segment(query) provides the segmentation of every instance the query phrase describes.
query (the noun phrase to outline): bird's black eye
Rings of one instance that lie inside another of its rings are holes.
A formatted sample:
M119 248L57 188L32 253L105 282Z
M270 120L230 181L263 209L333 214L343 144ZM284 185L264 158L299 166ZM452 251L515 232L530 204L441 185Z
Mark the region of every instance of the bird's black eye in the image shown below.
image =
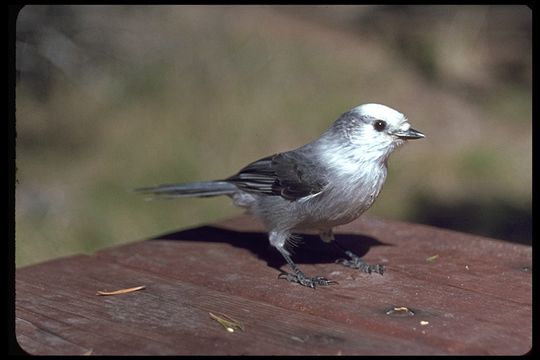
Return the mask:
M380 132L384 130L385 130L387 125L385 121L380 120L376 120L373 124L375 130Z

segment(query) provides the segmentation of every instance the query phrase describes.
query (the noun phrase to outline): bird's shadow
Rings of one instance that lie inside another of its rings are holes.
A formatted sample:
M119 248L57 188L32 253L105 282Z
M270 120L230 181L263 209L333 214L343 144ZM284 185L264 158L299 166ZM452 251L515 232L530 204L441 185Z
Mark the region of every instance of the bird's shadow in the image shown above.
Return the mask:
M159 235L149 240L193 241L229 243L233 246L246 249L267 263L267 265L279 270L286 262L277 250L269 244L267 232L246 232L227 229L214 226L202 226L175 232ZM308 234L299 234L301 239L296 246L288 247L296 264L304 264L333 263L338 259L346 257L342 249L335 244L322 242L318 235ZM351 251L362 258L372 246L390 246L372 237L358 234L341 233L335 235L336 242L343 248Z

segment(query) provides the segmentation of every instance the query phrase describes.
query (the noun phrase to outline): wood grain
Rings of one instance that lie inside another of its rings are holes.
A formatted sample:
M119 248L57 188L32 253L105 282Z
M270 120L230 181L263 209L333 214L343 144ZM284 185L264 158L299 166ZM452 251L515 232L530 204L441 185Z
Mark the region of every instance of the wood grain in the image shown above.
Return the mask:
M370 262L384 264L387 269L384 275L367 274L333 263L343 255L334 245L322 243L315 235L304 234L304 243L295 249L293 258L307 275L321 275L337 281L337 285L310 289L278 279L279 269L288 270L277 251L270 247L260 224L249 216L243 216L217 224L157 236L153 239L102 250L90 256L82 255L64 258L16 270L16 337L22 348L32 354L258 354L341 354L345 355L368 354L525 354L532 346L532 315L531 247L414 224L364 217L338 229L337 241ZM245 330L230 333L209 316L209 312L224 314L241 322ZM144 285L145 290L113 296L96 296L96 291L124 289ZM389 316L386 311L401 306L411 309L415 316ZM435 260L425 260L438 254Z

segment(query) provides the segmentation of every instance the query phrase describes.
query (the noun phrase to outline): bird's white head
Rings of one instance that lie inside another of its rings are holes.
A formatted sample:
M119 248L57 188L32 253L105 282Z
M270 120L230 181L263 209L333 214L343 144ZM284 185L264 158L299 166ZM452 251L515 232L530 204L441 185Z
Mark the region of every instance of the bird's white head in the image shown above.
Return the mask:
M346 139L346 142L341 144L346 150L352 156L363 161L376 160L385 162L391 152L408 140L423 138L424 134L412 128L407 119L403 114L387 106L379 104L370 103L358 106L343 114L334 124L330 130L333 134Z
M349 115L352 127L349 127L351 140L358 145L384 149L388 147L390 151L403 144L406 140L424 138L423 134L416 130L412 129L405 115L385 105L371 103L358 106L349 111Z
M359 120L359 129L364 140L370 139L377 140L381 142L387 142L389 141L402 143L404 140L424 138L423 134L411 128L407 118L401 113L385 105L370 103L353 108L350 112L351 115Z
M385 105L373 103L366 104L360 105L354 108L349 111L356 115L362 117L368 117L384 121L391 123L398 124L406 121L406 117L401 113L396 110L389 107Z

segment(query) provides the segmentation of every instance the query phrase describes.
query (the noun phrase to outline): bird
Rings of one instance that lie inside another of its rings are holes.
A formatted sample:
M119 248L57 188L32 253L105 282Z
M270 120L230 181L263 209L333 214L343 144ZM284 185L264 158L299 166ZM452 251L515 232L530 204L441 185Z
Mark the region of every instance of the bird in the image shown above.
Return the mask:
M269 242L282 256L291 268L291 272L283 272L277 277L311 288L338 283L321 276L307 276L292 259L291 248L295 243L298 231L317 230L321 241L337 244L349 258L336 261L344 265L369 273L384 274L385 266L378 264L369 264L352 252L343 248L336 242L333 230L336 226L348 223L356 219L370 208L380 193L387 176L387 162L390 154L409 140L425 138L424 134L412 128L406 116L389 106L373 103L367 103L352 108L339 116L331 126L316 139L295 149L273 154L250 163L235 174L225 179L174 184L165 184L134 189L139 192L159 197L210 197L224 195L229 196L235 205L245 209L262 221L268 233Z

